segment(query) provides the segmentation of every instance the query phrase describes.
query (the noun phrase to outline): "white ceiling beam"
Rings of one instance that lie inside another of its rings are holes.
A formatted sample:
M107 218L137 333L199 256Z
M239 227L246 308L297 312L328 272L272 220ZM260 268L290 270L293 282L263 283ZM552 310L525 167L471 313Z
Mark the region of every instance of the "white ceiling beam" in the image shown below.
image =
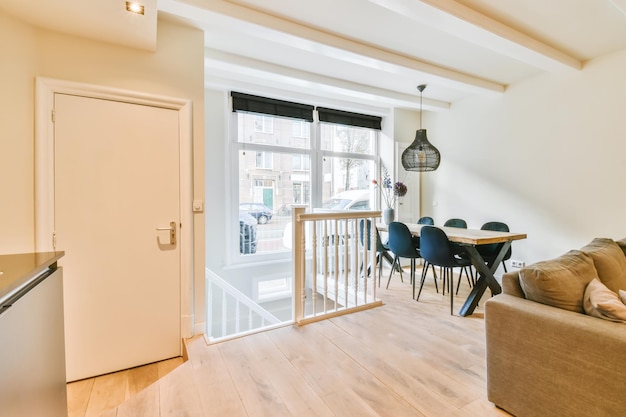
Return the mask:
M286 84L299 89L320 95L326 95L330 94L339 99L369 103L373 106L380 106L386 104L408 108L419 109L419 97L330 77L294 69L208 48L205 51L205 67L211 75L216 75L222 79L240 79L242 74L278 86ZM423 106L425 110L440 111L449 109L451 104L445 101L423 98Z
M504 92L505 85L428 63L344 38L255 10L220 0L159 0L159 10L184 17L201 25L205 22L215 21L215 15L230 17L232 25L238 25L237 29L249 33L250 35L304 50L322 54L331 58L353 63L388 72L392 74L403 69L408 69L422 73L421 82L438 83L470 93Z
M542 69L550 71L566 69L581 69L583 65L581 61L557 49L539 41L498 21L453 0L369 0L369 1L394 12L410 18L420 24L429 26L454 36Z

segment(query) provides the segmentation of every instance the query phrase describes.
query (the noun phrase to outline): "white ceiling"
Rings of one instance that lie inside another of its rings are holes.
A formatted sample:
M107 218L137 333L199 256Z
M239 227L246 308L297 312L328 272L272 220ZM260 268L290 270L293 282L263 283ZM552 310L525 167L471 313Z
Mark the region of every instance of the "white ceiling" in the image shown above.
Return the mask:
M207 85L287 98L294 95L320 103L329 100L347 105L373 109L396 107L418 108L419 102L418 84L429 84L424 93L424 109L446 109L453 102L475 94L500 94L510 85L542 72L580 71L588 60L626 48L626 0L315 0L157 0L140 0L146 7L145 17L125 13L125 1L117 0L0 0L0 8L40 26L81 36L151 50L156 46L156 11L170 18L181 19L205 31L205 69Z

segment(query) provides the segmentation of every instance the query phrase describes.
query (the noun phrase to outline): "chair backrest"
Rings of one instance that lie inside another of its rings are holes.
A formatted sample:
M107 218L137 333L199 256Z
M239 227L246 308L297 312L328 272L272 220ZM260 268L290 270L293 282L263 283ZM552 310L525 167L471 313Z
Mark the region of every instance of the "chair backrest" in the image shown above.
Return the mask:
M426 216L424 216L417 220L418 225L419 224L426 225L434 225L434 221L432 217Z
M484 223L480 230L486 230L497 231L508 232L510 231L508 226L506 223L494 221Z
M369 249L371 245L370 241L371 231L371 220L367 219L368 220L362 219L359 223L359 232L360 242L363 246L364 242L364 236L366 237L365 246ZM376 251L381 252L386 250L380 237L378 229L376 229ZM364 234L364 225L365 221L367 224L365 235Z
M445 227L451 227L462 228L466 229L467 228L467 224L465 220L457 218L452 218L447 220L444 224Z
M391 222L388 227L388 236L389 234L388 245L389 249L397 256L407 258L419 258L420 254L416 246L411 233L407 226L403 223L397 222Z
M477 247L479 253L483 256L496 256L500 249L503 244L490 244L486 245L481 245ZM510 231L508 226L506 223L495 221L485 222L481 228L481 230L486 230L506 232ZM512 252L510 247L505 255L504 260L510 259Z
M450 267L457 266L457 262L452 249L452 245L446 234L442 229L432 226L426 225L420 229L420 253L423 259L432 264L437 266Z

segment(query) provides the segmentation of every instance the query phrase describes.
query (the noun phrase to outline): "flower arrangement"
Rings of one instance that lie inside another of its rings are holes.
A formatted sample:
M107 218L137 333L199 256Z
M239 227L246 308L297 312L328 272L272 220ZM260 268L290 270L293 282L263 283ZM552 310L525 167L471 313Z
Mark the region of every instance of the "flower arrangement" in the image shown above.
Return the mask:
M393 208L398 197L404 197L408 191L407 187L404 183L400 181L393 183L393 182L386 168L382 167L383 174L380 183L375 179L371 181L375 187L380 187L383 198L387 207L389 208Z

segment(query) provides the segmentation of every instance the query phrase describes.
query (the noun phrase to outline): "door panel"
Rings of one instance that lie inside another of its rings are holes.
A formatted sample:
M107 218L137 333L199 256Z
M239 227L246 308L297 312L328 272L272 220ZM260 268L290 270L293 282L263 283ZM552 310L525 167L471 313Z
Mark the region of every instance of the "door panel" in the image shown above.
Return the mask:
M180 252L178 244L170 244L170 233L167 229L172 221L179 226L179 135L177 111L160 108L113 101L59 94L55 94L55 217L56 249L65 251L66 255L60 262L64 267L65 329L68 380L80 379L173 357L180 355Z

